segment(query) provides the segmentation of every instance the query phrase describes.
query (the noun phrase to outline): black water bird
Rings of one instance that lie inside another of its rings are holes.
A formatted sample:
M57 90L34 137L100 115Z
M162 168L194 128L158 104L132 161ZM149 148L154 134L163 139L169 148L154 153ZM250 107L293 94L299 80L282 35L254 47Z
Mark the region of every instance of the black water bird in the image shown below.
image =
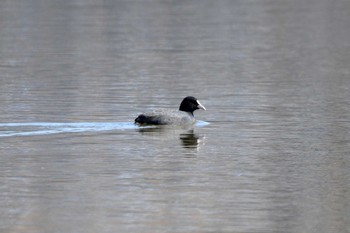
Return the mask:
M195 97L191 96L186 96L182 101L179 108L179 111L173 110L161 109L153 110L153 111L141 114L135 119L135 123L142 125L190 125L196 122L193 112L198 109L207 110Z

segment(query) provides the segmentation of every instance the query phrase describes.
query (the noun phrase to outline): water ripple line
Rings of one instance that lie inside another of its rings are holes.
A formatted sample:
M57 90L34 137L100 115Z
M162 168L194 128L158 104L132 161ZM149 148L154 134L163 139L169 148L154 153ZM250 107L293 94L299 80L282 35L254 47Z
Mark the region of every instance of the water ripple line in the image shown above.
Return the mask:
M136 129L140 128L140 127L131 122L70 122L66 123L50 122L17 122L13 123L0 123L0 137L28 136L45 135L63 133L70 133L93 132L97 132L117 130L125 130ZM201 127L208 125L210 123L203 121L197 121L196 126Z

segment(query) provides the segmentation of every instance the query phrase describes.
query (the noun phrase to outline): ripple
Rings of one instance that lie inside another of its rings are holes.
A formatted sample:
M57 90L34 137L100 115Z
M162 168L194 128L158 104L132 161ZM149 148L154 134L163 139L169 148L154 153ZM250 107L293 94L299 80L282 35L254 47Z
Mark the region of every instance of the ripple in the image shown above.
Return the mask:
M61 133L69 133L92 132L97 132L117 130L124 130L139 129L140 127L136 125L132 122L72 122L68 123L46 122L30 122L26 123L0 123L0 137L26 136L45 135ZM196 126L199 127L204 127L210 123L203 121L197 121ZM147 127L152 127L151 125Z

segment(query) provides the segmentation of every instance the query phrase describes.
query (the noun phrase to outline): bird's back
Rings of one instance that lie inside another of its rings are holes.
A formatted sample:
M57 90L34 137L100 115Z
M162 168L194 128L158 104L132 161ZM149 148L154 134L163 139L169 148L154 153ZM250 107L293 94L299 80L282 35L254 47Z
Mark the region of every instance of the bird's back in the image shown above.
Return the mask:
M190 114L185 112L163 109L160 109L141 114L135 119L135 123L142 124L164 125L180 125L192 124L196 123L194 117Z

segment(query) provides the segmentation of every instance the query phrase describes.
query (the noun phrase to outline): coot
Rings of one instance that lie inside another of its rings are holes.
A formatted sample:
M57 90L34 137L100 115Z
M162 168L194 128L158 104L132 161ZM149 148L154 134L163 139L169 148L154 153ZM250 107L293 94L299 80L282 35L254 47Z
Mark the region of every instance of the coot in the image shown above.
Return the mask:
M162 109L154 110L150 112L144 113L140 115L135 119L135 123L142 125L187 125L195 123L195 119L193 113L195 110L200 109L206 110L206 108L202 105L199 102L195 97L191 96L186 96L180 104L179 111L173 110Z

